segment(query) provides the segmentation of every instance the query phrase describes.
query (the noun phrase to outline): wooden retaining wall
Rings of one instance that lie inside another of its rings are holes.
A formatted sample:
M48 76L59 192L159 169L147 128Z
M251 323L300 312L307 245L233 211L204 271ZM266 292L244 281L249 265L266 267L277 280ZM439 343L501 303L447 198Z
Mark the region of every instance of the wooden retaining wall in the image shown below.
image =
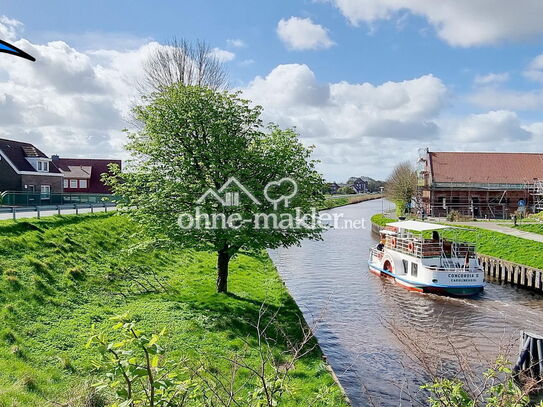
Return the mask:
M527 288L533 290L543 292L543 270L516 263L511 262L488 255L478 254L477 256L480 264L486 275L491 281L508 283ZM372 232L378 234L382 227L372 222Z
M506 282L538 291L543 291L543 270L511 262L490 256L480 254L478 256L479 262L487 277L500 282Z

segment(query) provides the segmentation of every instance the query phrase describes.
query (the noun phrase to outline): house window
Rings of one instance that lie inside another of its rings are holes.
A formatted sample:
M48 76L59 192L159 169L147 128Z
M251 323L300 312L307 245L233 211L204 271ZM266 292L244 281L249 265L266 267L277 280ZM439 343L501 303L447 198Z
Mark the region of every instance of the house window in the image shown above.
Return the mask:
M418 264L416 263L411 263L411 276L416 277L417 277L418 273Z
M71 180L70 181L70 188L75 189L79 188L78 187L78 181L73 179Z
M41 199L50 199L51 191L51 186L49 185L41 185Z
M64 179L63 182L63 186L65 189L68 188L69 184L67 179Z
M87 180L79 180L79 188L82 189L86 189L88 184L87 185Z
M49 163L44 161L38 161L37 164L37 171L42 172L49 172Z

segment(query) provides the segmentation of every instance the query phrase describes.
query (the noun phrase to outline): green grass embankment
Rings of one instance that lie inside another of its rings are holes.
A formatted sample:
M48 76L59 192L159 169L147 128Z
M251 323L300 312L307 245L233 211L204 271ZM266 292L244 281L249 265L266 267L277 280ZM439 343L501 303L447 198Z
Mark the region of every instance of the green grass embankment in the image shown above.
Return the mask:
M508 226L513 227L517 229L528 232L540 234L543 234L543 224L519 224L517 227L510 225Z
M442 232L445 236L459 240L469 242L476 244L478 253L500 258L509 261L541 269L543 269L543 243L504 234L479 228L470 228L471 230L452 230ZM383 226L387 223L396 221L379 214L372 216L371 221L379 225Z
M0 406L16 406L83 405L69 402L86 392L94 379L91 373L91 362L98 357L96 350L85 348L93 323L100 330L109 328L112 323L109 317L127 313L146 331L158 331L166 326L168 332L164 344L169 356L175 359L185 357L196 362L202 357L215 361L218 374L227 374L229 367L221 357L243 349L244 340L256 344L256 331L253 327L264 302L269 312L277 312L277 322L292 339L299 339L301 334L299 329L300 311L285 288L268 256L253 257L239 256L231 261L230 295L216 295L214 272L216 256L204 252L152 250L130 251L125 250L139 242L138 228L125 217L99 214L14 222L0 222L0 385ZM281 405L302 406L322 389L331 389L320 406L345 406L340 390L323 364L321 351L317 348L299 361L288 385L290 390ZM130 276L144 274L151 283L156 280L169 289L165 292L154 282L157 292L147 292ZM277 340L271 344L278 353L288 349L284 336L277 335Z
M354 204L371 200L378 199L382 198L382 195L378 194L362 194L364 195L348 196L335 197L332 195L327 197L322 205L318 210L325 210L343 206Z

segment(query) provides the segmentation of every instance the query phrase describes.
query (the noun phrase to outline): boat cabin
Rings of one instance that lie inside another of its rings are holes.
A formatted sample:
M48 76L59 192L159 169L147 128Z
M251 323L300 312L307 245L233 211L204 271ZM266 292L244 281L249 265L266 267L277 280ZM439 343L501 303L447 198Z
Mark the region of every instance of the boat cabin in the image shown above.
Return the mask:
M475 245L467 243L455 241L444 237L439 231L447 229L459 229L454 227L415 221L401 221L388 224L385 229L381 232L385 242L384 247L391 250L421 259L424 264L441 268L458 268L463 259L464 264L469 264L470 260L475 258Z

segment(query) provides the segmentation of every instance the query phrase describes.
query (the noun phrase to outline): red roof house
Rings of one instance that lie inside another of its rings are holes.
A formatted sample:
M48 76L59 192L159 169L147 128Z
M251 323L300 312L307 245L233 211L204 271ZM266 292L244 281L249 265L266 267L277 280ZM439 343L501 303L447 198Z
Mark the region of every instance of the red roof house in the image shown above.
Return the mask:
M419 184L422 194L422 205L427 214L435 216L446 216L454 210L470 217L481 218L508 218L517 211L523 212L527 211L534 212L540 211L543 206L543 194L541 188L543 177L543 153L461 152L434 152L426 151L419 161Z
M100 180L103 173L110 173L108 168L109 164L117 164L120 168L122 164L120 160L100 159L84 159L60 158L57 156L52 156L52 161L64 176L64 192L73 193L111 194L111 189Z

